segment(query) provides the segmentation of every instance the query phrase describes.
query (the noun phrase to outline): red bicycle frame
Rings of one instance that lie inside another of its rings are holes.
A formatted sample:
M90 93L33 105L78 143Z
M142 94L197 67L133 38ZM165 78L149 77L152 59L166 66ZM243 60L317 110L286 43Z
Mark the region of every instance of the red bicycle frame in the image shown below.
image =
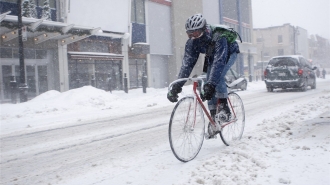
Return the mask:
M195 81L193 84L193 91L197 100L200 104L202 108L207 116L211 124L213 124L215 127L216 125L214 121L206 108L203 103L203 102L200 97L197 93L198 82ZM230 105L230 107L236 119L236 115L234 110L230 101L231 100L227 98L228 101ZM234 119L233 121L227 122L226 123L221 125L221 129L222 128L236 121ZM196 120L196 107L198 106L195 106L195 109L194 124ZM220 102L219 98L217 104L221 103ZM190 111L190 108L189 109ZM189 116L189 113L188 114Z

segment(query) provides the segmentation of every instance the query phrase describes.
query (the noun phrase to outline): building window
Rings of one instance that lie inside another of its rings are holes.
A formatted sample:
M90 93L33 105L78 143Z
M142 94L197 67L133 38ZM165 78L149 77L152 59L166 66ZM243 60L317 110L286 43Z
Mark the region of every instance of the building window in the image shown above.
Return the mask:
M248 37L247 28L243 27L242 32L243 30L243 40L244 42L248 42Z
M45 0L36 0L36 5L40 7L43 7L44 5ZM50 8L56 8L56 1L54 0L49 0L49 4Z
M145 24L145 4L144 0L133 0L131 1L132 5L131 16L131 21L135 23L144 24Z
M278 55L280 56L284 55L284 50L282 49L278 49Z
M35 59L36 55L35 57L35 50L31 49L24 49L24 58L27 59Z
M278 43L282 43L283 42L282 35L278 35Z
M251 43L251 30L248 28L247 30L248 42Z
M242 27L242 34L240 35L243 42L247 42L250 43L251 41L250 29L245 27ZM238 31L238 27L237 25L237 29ZM239 39L238 37L237 39Z
M36 59L46 59L47 57L47 50L36 50Z
M12 48L0 48L0 58L12 58Z
M17 1L17 0L1 0L1 2L4 2L15 3L16 5Z

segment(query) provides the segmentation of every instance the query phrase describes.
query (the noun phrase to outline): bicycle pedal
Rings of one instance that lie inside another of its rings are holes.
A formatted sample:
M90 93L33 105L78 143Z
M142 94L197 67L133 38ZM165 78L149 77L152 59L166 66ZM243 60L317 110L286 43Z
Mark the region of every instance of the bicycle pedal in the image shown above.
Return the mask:
M216 134L214 135L210 135L207 133L205 133L205 138L206 140L213 139L217 139L217 135Z

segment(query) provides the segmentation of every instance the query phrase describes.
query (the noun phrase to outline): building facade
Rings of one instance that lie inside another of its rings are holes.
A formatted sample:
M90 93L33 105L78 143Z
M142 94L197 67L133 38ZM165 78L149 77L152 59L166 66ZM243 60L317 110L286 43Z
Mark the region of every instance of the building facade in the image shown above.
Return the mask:
M85 85L92 85L108 91L109 85L105 83L105 76L113 78L111 87L115 89L122 89L123 74L129 71L128 66L128 33L124 32L103 30L98 26L90 24L91 26L86 26L91 19L91 17L81 22L69 13L75 12L70 3L79 3L76 1L54 0L50 0L51 10L51 17L49 20L42 18L42 1L32 1L36 6L31 10L36 10L36 15L29 17L22 17L23 28L23 35L25 82L28 88L28 100L46 91L51 90L65 91ZM13 84L19 85L20 67L18 53L18 10L17 1L9 0L0 1L1 27L0 32L1 36L0 51L1 62L0 63L0 95L2 103L14 98L12 96ZM118 4L126 7L127 13L129 9L130 1L127 0L126 4ZM127 22L124 31L129 30L129 22Z
M295 27L289 24L283 24L285 25L258 29L254 29L253 32L256 44L259 52L261 52L257 56L257 61L267 61L271 58L275 56L288 55L295 55L295 54L304 56L306 59L310 59L309 51L308 36L307 30L300 27Z
M311 35L309 39L309 51L310 57L312 60L313 64L321 69L322 68L330 68L330 42L329 40L318 35Z
M23 17L23 23L27 28L27 38L24 43L26 79L29 89L30 98L48 90L57 90L62 92L87 85L92 85L103 90L124 90L126 85L129 89L142 87L142 77L147 77L148 87L160 88L167 87L169 83L177 78L183 59L185 44L188 38L185 32L184 24L189 16L198 13L203 13L209 23L225 24L234 28L242 37L244 43L239 43L241 52L236 68L243 74L246 70L248 53L254 54L254 49L251 43L252 37L251 32L252 26L251 1L207 0L182 0L178 1L164 0L100 0L96 3L88 0L50 0L51 10L51 20L42 20L42 0L35 0L37 16L33 17ZM17 35L11 39L2 39L0 44L1 58L1 100L7 100L10 96L10 82L13 77L19 78L18 44ZM17 9L16 0L2 0L0 14L4 17L1 21L0 35L4 38L17 30ZM191 75L198 75L202 73L204 55L201 55ZM195 6L186 6L190 4Z
M24 45L26 49L24 50L25 66L25 75L26 83L29 87L28 92L28 97L31 98L50 89L58 89L59 84L56 79L58 79L59 75L55 69L58 66L56 62L57 58L57 42L51 41L45 45L45 43L35 44L34 38L37 38L37 34L28 32L34 28L28 26L28 30L26 34ZM18 31L17 22L17 16L18 8L15 0L4 0L0 2L0 14L2 15L0 33L1 37L0 48L0 68L1 66L0 75L0 97L1 101L11 99L11 83L19 81L20 72L19 61ZM35 7L36 12L35 17L27 18L23 18L23 24L31 24L41 18L43 1L35 1L36 9ZM51 20L57 20L56 1L49 0L51 11ZM47 26L42 25L39 29L47 30Z

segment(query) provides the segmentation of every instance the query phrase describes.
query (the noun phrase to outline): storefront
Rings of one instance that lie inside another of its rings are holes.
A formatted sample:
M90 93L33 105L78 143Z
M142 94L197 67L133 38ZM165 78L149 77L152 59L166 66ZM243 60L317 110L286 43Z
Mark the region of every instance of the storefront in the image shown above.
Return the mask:
M106 53L86 52L68 52L69 58L69 89L77 88L88 85L94 86L94 87L108 91L111 90L122 90L123 86L122 65L123 55L117 54Z
M77 26L64 23L22 17L23 25L27 27L24 42L24 65L25 73L24 80L28 88L28 99L32 99L42 93L51 90L56 90L62 92L86 85L92 85L98 88L106 90L119 90L123 89L123 74L128 72L128 51L127 36L123 33L104 32L98 28L82 26ZM9 102L16 98L19 102L18 93L12 93L13 82L16 82L16 87L21 84L20 79L20 66L18 50L18 35L17 16L2 14L3 18L0 20L1 24L0 35L1 35L0 50L0 99L2 103ZM71 44L75 50L70 50ZM80 42L83 40L87 40L87 42Z
M28 98L36 97L35 96L47 91L51 87L49 87L47 71L48 70L47 53L52 51L37 49L27 49L24 51L25 61L25 77L28 87ZM18 48L4 47L0 47L0 55L1 61L0 65L1 69L0 75L1 89L1 99L11 99L11 82L17 81L18 83L20 74L19 69Z

